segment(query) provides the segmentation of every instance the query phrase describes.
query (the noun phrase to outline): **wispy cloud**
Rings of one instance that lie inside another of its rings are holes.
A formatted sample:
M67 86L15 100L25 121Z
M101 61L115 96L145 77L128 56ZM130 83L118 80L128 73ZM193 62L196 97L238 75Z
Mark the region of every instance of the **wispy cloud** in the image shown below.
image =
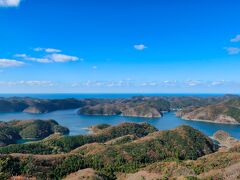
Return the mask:
M45 86L50 87L48 86L53 86L56 85L52 82L50 81L38 81L34 80L26 81L23 80L19 81L0 81L0 85L3 86Z
M163 81L158 81L140 82L132 80L120 80L118 81L92 81L80 82L76 82L71 84L72 87L119 87L148 87L155 88L153 87L164 88L170 87L179 88L188 88L201 87L210 88L208 87L224 86L239 85L240 88L240 83L231 82L222 80L214 81L207 81L195 80L177 81L175 80L171 81L167 80Z
M239 35L235 35L237 36L233 38L229 41L232 42L240 42L240 34Z
M21 0L0 0L0 7L16 7L20 5Z
M74 91L78 92L82 90L101 89L105 91L106 89L108 90L117 89L121 88L123 90L129 89L133 89L141 91L145 89L150 90L157 92L161 91L164 92L169 90L182 90L191 92L195 90L201 89L205 89L207 92L213 89L220 91L226 89L240 89L240 82L226 81L222 80L210 81L190 80L184 81L174 81L176 80L168 81L169 80L163 81L153 81L145 82L130 80L131 81L126 80L104 81L98 80L100 81L93 81L71 82L57 82L53 81L35 80L20 80L18 81L0 81L0 86L2 89L7 87L14 89L13 87L20 88L25 89L23 90L30 89L37 89L35 90L41 89L41 86L44 90L53 89L62 89L60 90L66 89L71 92Z
M8 59L0 59L0 68L1 68L16 67L24 65L25 63L20 61Z
M210 86L219 86L230 83L231 82L228 82L224 80L219 80L221 81L212 81L210 84Z
M230 55L235 55L240 53L240 48L236 47L226 47L224 48L228 53Z
M23 60L32 61L33 61L41 63L50 63L51 61L47 58L41 58L31 57L25 54L16 54L15 57L22 58Z
M38 52L43 51L47 53L58 53L63 51L58 49L52 48L45 48L37 47L39 48L34 48L33 50Z
M135 46L134 44L134 48L137 50L140 50L141 51L147 48L147 46L143 44L136 44Z
M74 56L67 55L63 54L53 54L46 56L50 61L55 62L65 62L74 61L78 61L79 59L78 57Z
M188 80L184 82L185 85L191 87L201 85L203 84L203 82L198 80Z

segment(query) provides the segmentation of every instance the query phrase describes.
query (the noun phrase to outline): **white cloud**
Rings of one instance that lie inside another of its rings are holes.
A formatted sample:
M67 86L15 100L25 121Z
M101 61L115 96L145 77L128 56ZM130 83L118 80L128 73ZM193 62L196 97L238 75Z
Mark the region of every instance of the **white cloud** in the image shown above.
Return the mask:
M50 54L43 56L45 57L40 58L36 57L32 57L25 54L16 54L15 57L18 57L23 59L23 60L39 62L40 63L44 63L61 62L76 61L78 60L83 61L83 58L79 58L75 56L71 56L62 54Z
M47 58L39 58L31 57L25 54L17 54L13 56L21 58L24 60L33 61L43 63L50 63L51 61Z
M16 57L25 58L28 56L25 54L15 54L14 56Z
M24 65L25 63L20 61L8 59L0 59L0 68L15 67Z
M63 52L61 50L53 48L43 48L37 47L39 48L34 48L33 50L38 52L43 51L47 53L56 53Z
M56 62L64 62L75 61L79 60L79 58L75 56L71 56L63 54L50 54L52 55L48 55L47 58L49 58L51 61Z
M136 50L140 50L141 51L147 48L148 47L143 44L136 44L138 45L134 45L134 47Z
M26 81L22 80L20 81L0 81L0 85L5 86L46 86L48 87L53 86L56 84L50 81L40 81L34 80Z
M0 0L0 7L16 7L20 5L21 0Z
M178 81L174 80L170 81L169 80L163 81L148 81L144 82L140 81L135 81L131 80L131 81L124 80L121 80L117 81L89 81L81 83L80 82L72 84L72 86L77 87L77 86L98 87L142 87L161 88L167 88L171 87L184 88L191 88L200 87L207 88L215 86L224 86L239 85L239 84L227 81L222 80L216 81L208 81L196 80Z
M239 54L240 52L240 48L236 47L227 47L223 48L229 53L227 54L232 55Z
M25 87L23 88L30 87L53 87L64 88L68 87L73 88L95 88L93 87L100 88L120 88L118 87L127 88L132 87L141 89L142 88L160 89L171 88L178 88L180 89L185 88L190 89L199 88L210 89L214 87L219 88L227 88L232 87L239 88L240 86L240 82L226 81L222 80L210 81L200 81L196 80L180 81L151 81L147 82L139 81L132 81L134 80L128 81L124 80L106 81L96 81L74 82L54 82L50 81L34 80L21 80L17 81L0 81L0 86L5 87Z
M223 80L220 81L212 81L210 84L210 86L218 86L223 85L229 83Z
M230 40L232 42L240 42L240 34Z
M192 86L197 86L202 84L203 82L196 80L189 80L183 83L187 84L186 85L191 87Z
M30 57L26 57L25 60L33 61L41 63L51 63L51 61L47 58L40 58Z

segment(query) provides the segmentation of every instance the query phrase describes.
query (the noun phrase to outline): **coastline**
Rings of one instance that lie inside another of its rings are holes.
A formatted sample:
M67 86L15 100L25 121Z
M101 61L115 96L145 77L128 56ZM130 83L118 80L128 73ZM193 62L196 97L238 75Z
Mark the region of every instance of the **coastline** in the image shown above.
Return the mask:
M141 116L130 116L120 115L116 115L102 114L79 114L77 115L84 116L111 116L126 117L132 117L137 118L152 119L156 119L164 117L162 116L151 117Z
M180 117L178 118L181 118L182 120L189 121L194 121L203 122L216 124L220 124L233 125L240 125L240 123L230 123L218 122L210 120L206 120L196 119L187 119Z

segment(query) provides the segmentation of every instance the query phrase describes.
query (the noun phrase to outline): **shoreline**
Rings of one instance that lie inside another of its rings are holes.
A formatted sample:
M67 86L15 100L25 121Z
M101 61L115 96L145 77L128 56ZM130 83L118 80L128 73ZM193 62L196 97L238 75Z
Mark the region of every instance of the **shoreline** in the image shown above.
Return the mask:
M183 119L181 120L190 121L194 121L203 122L217 124L233 125L240 125L240 123L230 123L218 122L210 120L206 120L196 119L187 119L180 117L179 118Z
M112 116L125 117L129 117L132 118L130 117L137 118L152 119L156 119L164 117L162 116L155 117L151 117L137 116L131 116L117 115L102 114L79 114L77 115L84 116L101 116L99 117L103 116L107 116L105 117Z

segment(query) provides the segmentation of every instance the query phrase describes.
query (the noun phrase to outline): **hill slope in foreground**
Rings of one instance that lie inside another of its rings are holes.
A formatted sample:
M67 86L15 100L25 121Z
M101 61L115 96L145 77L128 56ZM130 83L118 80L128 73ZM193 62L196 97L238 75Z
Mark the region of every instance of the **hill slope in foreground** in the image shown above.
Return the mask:
M211 139L197 130L187 126L180 126L172 130L163 131L159 131L154 127L146 123L137 124L135 123L126 123L116 126L103 128L96 133L88 135L70 136L65 137L58 135L53 135L41 141L25 144L18 144L6 146L0 148L0 179L5 179L18 177L19 178L30 177L40 179L81 179L81 177L87 177L94 179L138 179L154 177L157 173L158 177L175 177L183 176L187 178L191 176L201 178L206 173L213 169L225 168L238 162L240 159L239 149L235 148L232 152L217 152L218 146L213 143ZM147 176L140 175L143 171Z

